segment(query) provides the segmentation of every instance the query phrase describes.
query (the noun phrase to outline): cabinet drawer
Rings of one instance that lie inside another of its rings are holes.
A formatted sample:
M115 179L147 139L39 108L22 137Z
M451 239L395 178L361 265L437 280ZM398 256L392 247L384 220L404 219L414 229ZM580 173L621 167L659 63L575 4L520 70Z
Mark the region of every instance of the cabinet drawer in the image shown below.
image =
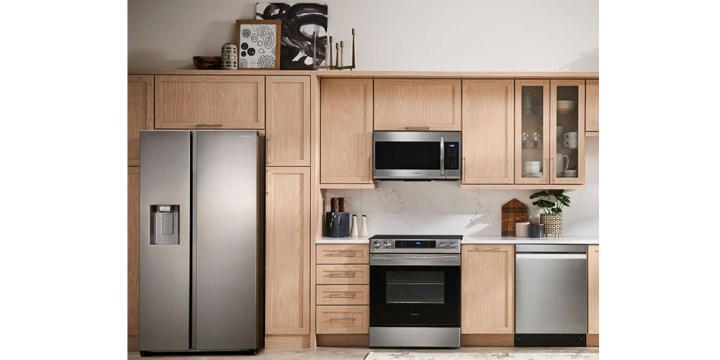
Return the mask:
M318 334L367 334L369 331L369 306L317 306L317 317L316 325Z
M326 245L317 245L317 264L369 264L369 250L368 245L358 244L349 245L343 244L331 244Z
M332 284L369 284L369 265L317 265L317 285Z
M317 285L317 305L369 305L369 285Z

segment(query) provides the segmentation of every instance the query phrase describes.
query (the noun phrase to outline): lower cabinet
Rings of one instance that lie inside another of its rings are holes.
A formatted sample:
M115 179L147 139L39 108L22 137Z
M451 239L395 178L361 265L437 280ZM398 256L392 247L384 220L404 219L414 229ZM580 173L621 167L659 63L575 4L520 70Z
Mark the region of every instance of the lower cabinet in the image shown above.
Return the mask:
M128 296L127 300L128 328L128 351L138 351L139 321L139 239L140 232L139 227L140 214L139 216L140 204L140 174L139 167L132 166L128 168L127 182L128 184L128 221L127 226L128 244Z
M318 264L316 270L316 329L318 346L368 346L369 320L369 250L367 244L318 244L317 249Z
M266 256L265 341L266 348L296 348L309 347L310 325L310 178L309 167L268 167L266 173Z
M599 346L599 245L589 245L588 248L588 327L587 346Z
M497 245L462 245L462 260L461 281L462 290L461 299L462 303L461 320L462 346L513 346L514 318L514 245Z

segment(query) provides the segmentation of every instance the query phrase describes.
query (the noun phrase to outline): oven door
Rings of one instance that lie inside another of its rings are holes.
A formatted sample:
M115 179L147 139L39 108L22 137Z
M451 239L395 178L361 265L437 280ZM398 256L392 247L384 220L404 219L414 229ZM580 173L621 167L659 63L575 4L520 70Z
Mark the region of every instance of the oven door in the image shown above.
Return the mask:
M452 180L461 178L460 165L461 132L373 132L373 179L380 179L431 180L429 179Z
M371 255L370 276L370 327L460 327L460 255L412 254L412 258L404 259L396 254ZM395 259L382 261L382 257Z

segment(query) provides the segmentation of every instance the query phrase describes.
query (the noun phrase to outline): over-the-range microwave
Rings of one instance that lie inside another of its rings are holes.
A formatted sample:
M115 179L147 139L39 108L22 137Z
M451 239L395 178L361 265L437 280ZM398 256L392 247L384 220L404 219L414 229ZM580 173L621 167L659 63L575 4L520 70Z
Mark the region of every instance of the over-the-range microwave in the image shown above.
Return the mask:
M447 132L425 131L374 131L373 136L373 178L380 180L456 180L461 179L461 132L457 131Z

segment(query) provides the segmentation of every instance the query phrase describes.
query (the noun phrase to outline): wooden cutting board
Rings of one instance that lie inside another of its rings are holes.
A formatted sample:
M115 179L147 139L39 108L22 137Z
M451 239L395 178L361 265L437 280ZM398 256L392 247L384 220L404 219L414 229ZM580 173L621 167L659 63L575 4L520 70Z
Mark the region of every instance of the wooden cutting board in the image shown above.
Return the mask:
M513 199L502 206L502 219L501 236L506 236L511 237L515 236L515 222L528 221L528 206L516 199Z

